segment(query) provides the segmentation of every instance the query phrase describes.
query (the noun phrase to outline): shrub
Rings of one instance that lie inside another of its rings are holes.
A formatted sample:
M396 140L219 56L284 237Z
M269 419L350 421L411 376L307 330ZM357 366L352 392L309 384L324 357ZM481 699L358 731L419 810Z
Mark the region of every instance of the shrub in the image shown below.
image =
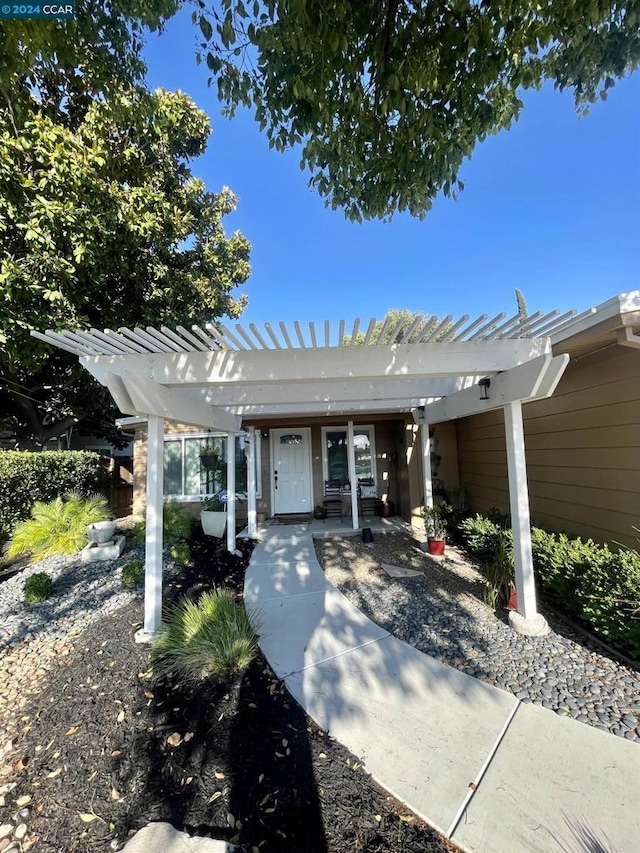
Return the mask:
M182 539L191 539L192 529L193 520L189 517L181 504L175 501L170 500L163 503L163 542L165 546ZM140 521L131 529L130 536L134 542L139 544L144 542L146 534L146 521Z
M570 615L575 616L636 660L640 660L640 556L637 551L627 550L612 552L607 545L599 545L590 539L570 538L565 534L549 533L533 526L531 533L533 565L536 577L550 600ZM490 565L493 560L498 560L501 548L512 542L512 532L504 530L495 522L478 515L462 522L459 527L465 544L472 555Z
M9 558L31 553L36 560L56 555L74 554L81 550L88 541L87 524L108 519L111 516L107 502L101 495L92 495L87 498L73 491L63 498L59 497L48 503L36 502L32 510L31 519L20 523L16 527L7 552Z
M477 514L476 516L463 520L459 526L464 544L471 554L480 560L489 561L497 549L503 528L489 519Z
M232 593L226 590L219 590L203 594L197 603L185 600L167 614L167 629L153 645L154 669L159 676L170 676L178 683L192 686L210 676L242 671L249 665L255 653L257 635L252 618L247 612L242 602L237 600Z
M52 589L52 579L46 572L39 572L27 578L24 585L24 594L25 600L28 605L34 605L42 602L50 597Z
M179 542L173 544L170 548L170 557L179 565L185 565L189 563L191 559L191 552L188 543L184 542Z
M125 563L122 569L122 585L128 589L135 589L143 585L145 576L144 563L138 559L131 559Z
M48 503L74 489L86 494L94 492L98 489L102 459L98 454L88 451L52 451L42 452L0 451L0 542L9 539L16 523L28 519L35 502Z

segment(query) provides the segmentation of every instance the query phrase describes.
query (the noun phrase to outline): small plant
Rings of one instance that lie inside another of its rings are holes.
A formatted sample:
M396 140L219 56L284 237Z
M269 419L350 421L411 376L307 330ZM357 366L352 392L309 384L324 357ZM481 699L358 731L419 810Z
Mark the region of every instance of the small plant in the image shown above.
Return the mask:
M122 585L127 589L135 589L141 587L144 582L145 571L143 562L138 559L131 559L125 563L122 569Z
M228 497L226 491L222 491L209 497L203 501L202 508L204 511L217 512L224 512L227 508L227 501Z
M24 594L25 600L28 605L34 605L42 602L50 597L52 589L52 579L46 572L39 572L26 579L24 586Z
M74 554L81 550L87 542L87 524L110 519L110 511L106 500L103 496L95 494L87 497L73 491L63 498L59 497L48 503L36 502L31 512L31 518L17 525L7 552L9 558L31 553L35 561L56 555Z
M439 540L444 540L446 536L447 524L447 520L448 516L451 511L451 507L444 502L440 502L431 507L427 506L423 506L422 511L425 523L425 528L428 538Z
M190 539L192 534L192 520L187 514L182 505L176 501L168 500L163 505L163 542L165 546L181 539ZM146 522L141 520L134 525L127 536L136 544L144 543L146 535Z
M188 543L184 542L179 542L173 544L170 548L170 557L179 565L187 565L191 559L191 552Z
M511 531L500 530L497 537L496 547L491 559L487 562L481 564L481 571L487 582L485 594L485 600L493 610L509 601L510 586L515 583L514 566L513 539Z
M167 628L154 644L152 652L155 672L159 675L173 678L176 682L193 686L210 676L242 671L249 665L255 653L257 635L253 620L242 603L228 590L218 590L204 594L197 603L184 600L166 615Z
M163 508L163 539L165 546L180 539L190 539L192 532L192 521L185 511L184 507L180 503L171 500L165 502Z

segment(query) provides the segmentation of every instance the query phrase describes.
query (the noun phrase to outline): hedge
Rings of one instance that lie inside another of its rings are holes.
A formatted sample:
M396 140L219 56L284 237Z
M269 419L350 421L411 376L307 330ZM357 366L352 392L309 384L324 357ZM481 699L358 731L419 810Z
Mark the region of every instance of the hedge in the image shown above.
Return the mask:
M564 534L549 533L539 528L532 527L532 553L535 576L542 589L552 602L568 613L577 617L621 650L640 662L640 554L633 550L611 551L607 545L599 545L590 540L573 539ZM478 515L460 522L459 528L466 548L480 560L486 560L497 550L500 537L506 535L512 543L512 533L490 519Z
M16 523L29 517L32 506L37 501L48 502L74 489L87 493L98 491L101 466L101 455L88 451L50 451L42 452L0 451L0 542L9 539Z

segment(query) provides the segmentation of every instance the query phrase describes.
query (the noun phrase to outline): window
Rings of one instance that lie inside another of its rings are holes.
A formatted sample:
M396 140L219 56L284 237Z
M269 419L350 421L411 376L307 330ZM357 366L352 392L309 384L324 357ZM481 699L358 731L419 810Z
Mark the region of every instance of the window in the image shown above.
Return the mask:
M226 477L227 448L228 440L226 435L197 435L173 436L164 439L164 495L170 497L188 499L197 499L204 495L210 495L227 488ZM246 493L248 489L247 470L247 439L243 434L235 437L236 483L236 493ZM261 493L260 462L260 440L255 441L256 492L259 497Z
M347 427L322 427L323 473L324 479L338 479L344 487L349 481L347 446ZM371 478L376 482L375 448L374 443L374 426L356 426L354 431L355 470L357 479Z

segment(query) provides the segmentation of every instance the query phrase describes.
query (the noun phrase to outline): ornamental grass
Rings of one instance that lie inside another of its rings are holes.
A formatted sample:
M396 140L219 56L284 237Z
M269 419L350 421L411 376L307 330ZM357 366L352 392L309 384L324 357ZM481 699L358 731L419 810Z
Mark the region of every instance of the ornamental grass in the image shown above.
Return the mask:
M243 603L227 590L215 590L202 595L197 602L184 600L167 613L166 629L154 644L152 652L154 670L159 677L166 677L177 684L192 686L211 676L221 676L245 670L254 657L258 638L256 617L246 611Z

